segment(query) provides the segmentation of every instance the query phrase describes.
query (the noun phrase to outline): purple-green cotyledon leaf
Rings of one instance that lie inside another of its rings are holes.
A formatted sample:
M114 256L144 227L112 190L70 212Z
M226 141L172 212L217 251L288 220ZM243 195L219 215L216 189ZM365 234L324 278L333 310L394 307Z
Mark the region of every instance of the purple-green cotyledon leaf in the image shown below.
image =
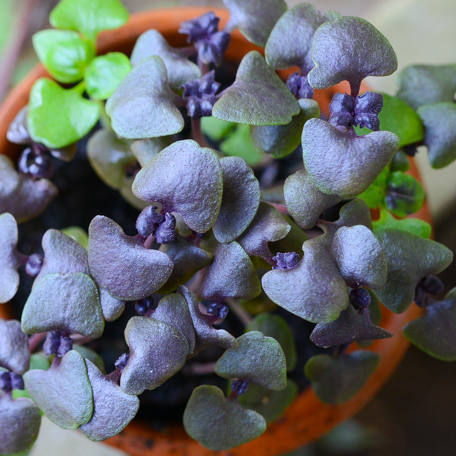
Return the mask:
M13 320L5 321L7 320L0 319L0 367L7 369L21 375L25 373L29 369L30 361L30 356L28 338L21 328L20 322Z

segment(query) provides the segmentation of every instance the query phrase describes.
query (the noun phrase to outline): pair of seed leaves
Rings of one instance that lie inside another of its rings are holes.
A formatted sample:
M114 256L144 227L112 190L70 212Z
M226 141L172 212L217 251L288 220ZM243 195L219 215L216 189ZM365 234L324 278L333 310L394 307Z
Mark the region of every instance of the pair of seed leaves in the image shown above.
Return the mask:
M399 76L399 90L397 95L417 111L425 127L424 143L428 148L428 155L430 163L433 168L441 168L446 166L456 159L456 106L454 102L454 97L456 90L456 64L438 66L416 65L405 68Z
M51 13L50 18L51 24L61 30L46 30L38 32L33 38L34 47L40 60L54 79L62 83L71 84L84 80L84 86L71 89L65 89L55 82L46 78L39 79L33 87L30 95L29 110L27 121L30 134L35 141L45 144L48 148L59 148L75 142L87 134L99 119L100 113L99 104L95 100L104 100L108 98L131 69L130 61L123 53L115 52L97 57L95 45L99 31L115 29L127 22L129 16L127 11L119 0L102 0L78 2L74 0L65 0L57 5ZM92 100L83 99L82 94L85 89Z

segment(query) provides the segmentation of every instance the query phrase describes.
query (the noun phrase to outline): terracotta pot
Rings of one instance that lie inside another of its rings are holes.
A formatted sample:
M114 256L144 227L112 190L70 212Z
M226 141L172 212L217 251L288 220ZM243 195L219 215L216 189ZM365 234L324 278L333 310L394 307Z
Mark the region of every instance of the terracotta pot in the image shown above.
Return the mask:
M417 317L421 311L413 305L407 312L397 315L385 309L383 315L382 326L394 334L393 338L376 341L368 348L380 354L381 358L380 364L361 392L348 402L342 405L325 405L318 400L310 388L301 393L282 418L269 425L267 431L254 441L232 450L219 453L205 449L188 436L181 425L171 425L159 431L153 429L150 423L135 420L119 435L110 439L106 443L126 452L132 456L156 456L163 455L188 456L192 455L205 456L218 454L228 456L270 456L288 452L315 440L342 421L352 416L364 406L377 392L393 372L405 353L408 343L402 334L402 327L409 321ZM180 23L205 13L208 9L195 7L152 11L132 16L128 24L118 30L102 33L99 40L98 50L101 54L112 51L120 51L129 55L139 35L151 28L158 29L173 46L185 46L185 36L177 33ZM39 64L9 95L0 108L0 153L13 157L17 156L19 147L6 141L6 133L9 125L21 108L28 102L29 92L34 82L39 78L48 75L43 67ZM261 49L247 41L239 32L235 31L226 55L227 60L239 62L248 51ZM323 109L327 109L330 99L335 90L330 89L326 91L316 91L315 97ZM430 222L429 209L426 205L416 216ZM211 8L221 18L222 25L228 20L227 11ZM0 310L0 317L8 317L7 307L3 306ZM417 168L412 162L412 173L418 176ZM341 84L338 91L347 91L346 85Z

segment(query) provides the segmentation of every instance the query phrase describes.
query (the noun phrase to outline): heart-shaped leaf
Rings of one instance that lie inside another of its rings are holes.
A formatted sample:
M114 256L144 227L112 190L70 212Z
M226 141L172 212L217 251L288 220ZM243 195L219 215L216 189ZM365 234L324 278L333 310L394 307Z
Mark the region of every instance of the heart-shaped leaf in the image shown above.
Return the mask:
M34 85L30 93L29 106L29 112L27 122L29 132L34 141L42 143L51 149L62 148L77 141L86 135L98 121L100 114L100 107L96 102L83 98L76 88L72 89L64 89L55 82L46 78L41 78Z
M131 65L128 57L121 53L117 52L112 52L102 56L96 57L86 69L84 75L87 92L93 100L105 100L110 97L124 78L131 70Z
M319 236L305 242L303 246L304 257L294 269L277 269L267 272L262 279L263 288L270 299L290 312L304 319L314 323L325 323L335 320L339 315L349 304L349 298L347 286L337 267L336 263L328 250L324 236Z
M95 57L95 49L92 43L83 39L78 33L71 31L54 30L49 29L40 31L33 35L33 44L38 57L53 78L60 82L69 84L78 82L83 79L85 69Z
M120 317L123 312L125 308L125 303L123 300L119 300L111 296L105 289L99 288L100 299L100 303L102 308L103 316L106 321L111 322L115 320Z
M192 319L187 302L181 294L174 293L166 296L161 299L157 308L152 315L153 319L160 321L174 327L182 333L187 340L189 348L188 355L192 354L195 348L196 338L195 331L193 325Z
M351 227L342 227L337 230L331 245L331 252L343 277L348 285L353 288L358 288L361 286L366 286L373 289L378 289L383 287L386 281L388 272L385 254L375 236L368 228L362 225L358 225Z
M373 229L375 234L383 230L390 229L395 229L407 231L413 234L424 238L429 239L431 235L432 229L431 225L422 220L413 218L399 219L395 218L388 210L381 210L379 219L373 222Z
M184 128L184 120L174 103L175 96L169 86L166 68L161 58L157 56L152 56L139 64L124 78L106 104L106 111L112 121L112 127L117 134L127 139L138 139L165 136L178 133Z
M448 65L415 65L407 67L400 72L398 82L400 89L396 95L410 105L413 109L418 110L421 106L443 102L453 102L456 85L456 64Z
M425 127L424 142L428 149L428 155L432 168L441 168L446 166L453 162L456 158L456 106L454 102L448 102L419 107L418 113ZM453 90L456 90L456 82Z
M125 301L141 299L151 295L165 284L172 272L173 264L170 258L165 254L156 250L146 249L141 238L127 236L119 225L107 217L97 216L92 221L89 228L89 260L90 270L96 282L114 298Z
M330 404L341 404L347 401L357 394L363 387L376 368L380 360L379 354L364 350L358 350L349 354L340 354L336 357L325 355L317 355L312 357L305 365L305 374L310 380L315 393L322 402Z
M91 420L87 423L82 425L80 429L86 437L93 441L99 442L105 440L118 434L126 427L135 416L139 408L139 399L135 396L126 393L113 381L106 378L100 370L91 362L86 359L87 370L89 379L93 392L94 411Z
M312 119L305 124L302 138L304 165L310 177L318 188L326 194L339 195L344 198L352 198L366 190L393 157L398 148L399 137L389 132L374 132L364 136L359 136L341 131L324 120Z
M21 375L25 373L29 369L30 357L28 339L25 333L22 332L20 322L13 320L6 321L0 318L0 366Z
M310 229L315 225L323 212L338 203L343 199L337 195L329 195L322 192L315 186L308 173L304 170L300 170L286 178L284 186L284 195L286 204L289 211L295 222L303 229Z
M386 307L396 313L402 313L412 304L415 294L415 289L419 281L429 274L437 274L444 270L452 261L453 255L451 251L443 245L429 239L425 239L405 231L394 229L386 229L376 233L377 238L386 256L388 268L388 274L385 286L381 290L374 290L377 297Z
M316 101L309 99L300 99L298 102L300 106L301 110L297 116L293 116L292 120L288 125L270 126L251 126L250 132L253 144L259 151L271 154L274 158L279 159L291 154L300 145L303 126L310 118L318 118L320 114L320 108Z
M401 99L397 97L391 96L382 92L383 100L383 107L378 116L380 120L380 129L384 131L389 131L396 134L400 140L399 147L420 142L423 138L424 132L423 125L419 117L415 111ZM427 89L421 91L427 91Z
M304 3L295 6L282 15L275 25L270 35L265 48L266 59L269 65L276 70L290 68L295 66L301 69L303 74L307 74L314 66L311 55L312 40L315 33L321 24L329 20L334 20L330 16L318 11L314 6Z
M90 420L93 414L93 397L92 388L89 380L85 361L77 351L72 350L63 357L59 363L54 362L47 371L37 370L30 370L23 376L26 389L39 408L52 421L63 429L76 429Z
M189 349L187 340L181 332L172 326L149 317L134 317L129 320L125 332L125 337L130 350L130 356L127 364L122 374L120 383L121 387L127 394L138 395L147 389L152 390L158 387L181 369L185 362Z
M13 400L9 394L4 394L0 399L0 453L5 455L18 453L29 449L35 441L39 432L41 421L41 416L39 411L33 401L27 398L21 398Z
M120 27L128 21L129 15L127 10L120 0L63 0L52 11L50 17L50 21L53 27L68 30L75 30L81 32L94 42L99 32L103 30L112 30Z
M372 220L369 208L363 200L357 198L347 203L340 209L339 218L336 222L326 222L319 224L325 226L326 229L330 226L334 227L329 229L330 232L338 229L343 226L350 227L358 225L362 225L366 227L370 230L372 230Z
M425 193L423 188L417 179L400 171L392 172L388 178L386 200L385 201L388 208L393 214L399 217L405 217L416 212L422 207L425 197Z
M287 6L284 0L251 0L247 2L240 0L223 0L230 12L230 23L233 27L237 26L245 37L250 41L260 46L264 47L273 28L277 21L287 11Z
M167 244L162 244L159 250L169 256L174 265L171 275L163 287L160 288L159 293L165 294L176 290L179 285L183 285L191 279L196 272L209 265L213 259L213 255L205 250L197 247L183 238L182 236L177 235L174 242Z
M296 365L297 357L296 348L292 331L284 319L278 315L263 313L254 318L246 328L246 332L253 331L261 332L265 336L274 338L280 345L286 357L286 361L287 371L293 371Z
M456 361L456 289L453 289L446 295L444 300L440 302L432 302L425 307L425 314L406 324L403 330L405 336L409 341L428 354L438 359L445 361Z
M152 138L148 139L138 140L134 141L131 145L131 151L138 161L141 167L144 167L149 164L151 160L157 156L162 150L169 146L173 143L173 136L166 136L164 137Z
M260 414L251 410L245 410L234 400L225 397L223 393L218 387L206 385L195 388L185 410L183 420L184 426L187 433L205 447L214 451L222 451L229 450L255 439L266 430L266 421Z
M324 89L335 85L342 81L348 80L354 90L353 96L357 95L362 80L369 76L386 76L392 74L397 68L397 57L389 42L372 24L362 18L346 16L321 25L315 33L312 45L312 56L315 66L309 73L308 78L310 85L316 89Z
M0 304L6 303L12 299L16 293L19 287L20 279L17 269L22 265L16 248L18 240L18 229L16 219L9 213L2 213L0 216L0 298Z
M257 331L251 331L237 338L238 344L237 349L227 350L217 362L215 367L215 371L219 376L230 379L238 378L248 382L253 382L270 389L278 391L285 389L286 385L286 362L285 355L279 343L271 337L267 337Z
M53 229L49 229L44 235L42 239L42 245L44 252L44 257L41 269L33 284L36 286L40 280L48 274L65 274L82 273L90 276L87 251L76 241L61 231Z
M24 332L30 334L57 330L71 334L75 333L94 338L100 338L104 329L104 320L97 287L91 277L82 273L72 273L70 274L48 274L41 279L33 289L26 302L22 315L22 328Z
M34 180L30 177L22 173L17 173L11 160L4 155L0 155L0 213L9 213L13 215L19 224L35 217L44 211L56 196L58 192L57 187L50 181L46 179L42 179Z
M324 347L328 347L349 344L353 342L359 342L369 340L389 338L393 336L390 332L383 329L375 325L371 321L369 307L364 306L360 310L356 310L351 304L346 310L342 311L338 319L329 323L318 324L313 331L310 338L317 346Z
M286 388L280 391L274 391L256 384L249 384L247 391L238 397L238 401L244 408L256 411L258 413L264 417L267 423L277 420L285 411L289 407L296 397L298 393L298 385L288 378Z
M141 63L144 59L155 55L160 57L163 61L166 67L169 77L169 81L170 87L174 90L178 90L187 82L191 80L196 80L201 78L201 72L198 66L189 60L180 49L171 47L164 37L157 30L151 29L139 36L131 55L131 63L134 67Z
M261 291L261 285L254 267L248 255L245 251L237 242L234 241L228 244L218 244L213 251L214 259L208 269L202 285L201 296L206 299L211 299L221 303L225 298L246 299L251 299L259 295Z
M127 141L118 138L116 134L108 129L101 129L94 134L90 139L87 146L87 155L91 165L95 171L105 184L115 189L121 188L125 180L128 166L135 162L135 158Z
M145 201L160 202L166 212L176 212L180 214L187 225L193 230L200 233L206 233L216 221L221 204L223 187L222 172L216 153L212 149L202 148L193 140L177 141L162 151L144 168L137 175L133 185L133 192L139 198ZM174 173L169 173L172 168Z
M219 119L237 123L253 125L281 125L290 123L294 115L300 114L300 107L297 101L272 68L268 66L259 52L251 51L242 60L237 73L235 83L223 92L221 97L214 105L212 115Z
M194 329L196 334L196 343L193 355L197 354L206 348L213 345L228 349L234 349L238 347L237 340L229 333L222 329L216 329L212 326L213 318L210 319L200 311L198 301L196 295L184 286L180 286L177 291L184 297L187 302L188 306L193 322Z
M269 262L273 256L268 247L268 243L277 241L284 238L290 231L291 227L277 209L271 205L265 202L260 202L256 215L252 222L249 226L239 238L238 242L248 254L250 256L257 256L262 258Z
M223 193L221 205L217 220L213 227L213 231L216 238L219 242L226 243L231 242L244 232L252 221L257 211L260 201L260 189L258 180L256 179L252 170L241 157L227 157L220 160L220 164L222 169L223 183Z

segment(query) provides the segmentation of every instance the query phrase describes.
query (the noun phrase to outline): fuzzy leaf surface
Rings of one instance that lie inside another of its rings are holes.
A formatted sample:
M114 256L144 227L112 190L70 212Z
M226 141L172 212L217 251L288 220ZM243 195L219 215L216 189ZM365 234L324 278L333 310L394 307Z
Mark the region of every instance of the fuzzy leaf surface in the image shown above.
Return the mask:
M437 274L444 270L452 261L453 255L451 251L443 245L431 240L420 237L405 231L394 229L385 229L375 234L386 256L388 268L388 274L385 286L379 290L375 290L375 294L384 305L395 313L402 313L412 304L415 294L415 288L421 279L430 274Z
M214 225L213 230L215 236L218 241L223 243L227 243L231 242L244 232L254 218L260 203L260 188L259 183L250 167L246 164L245 160L239 157L227 157L220 160L223 179L223 192L221 205L217 220Z
M6 303L12 299L16 293L19 287L20 279L19 274L17 270L21 264L16 248L18 240L18 229L16 219L9 213L2 213L0 216L0 271L0 304Z
M152 56L139 64L124 78L106 104L106 111L112 121L112 127L117 134L128 139L139 139L165 136L178 133L184 128L184 120L174 103L174 95L168 83L167 71L162 59L157 56Z
M181 332L172 326L149 317L134 317L129 320L125 332L125 337L130 350L130 358L122 374L120 383L121 387L127 394L138 395L147 389L152 390L158 387L181 369L185 362L189 349L187 340Z
M328 355L317 355L312 357L305 365L305 374L310 380L315 393L322 402L329 404L341 404L347 401L357 394L363 387L376 368L380 360L379 354L364 350L358 350L349 354L342 354L334 358Z
M122 314L125 309L125 301L117 299L111 296L105 289L99 288L100 302L102 309L104 319L109 322L116 320Z
M137 40L131 56L131 63L134 68L145 59L155 55L160 57L163 61L166 67L168 74L170 87L174 90L178 90L187 82L191 80L201 79L201 72L198 66L192 62L177 48L170 46L164 37L157 30L151 29L142 34Z
M166 212L176 212L180 214L187 225L193 230L199 233L205 233L214 225L219 212L222 199L223 184L221 166L214 150L207 148L202 148L193 140L177 141L162 151L144 168L137 175L133 184L133 193L142 200L152 202L160 202Z
M12 371L20 375L24 374L29 369L30 361L28 338L25 333L22 332L20 322L13 320L5 321L7 320L0 319L0 366L4 368Z
M214 259L208 269L202 285L201 296L205 299L211 299L218 302L222 302L224 298L245 299L251 299L259 295L261 291L261 285L253 264L245 250L236 242L234 241L228 244L218 244L213 251Z
M294 97L272 68L269 67L259 52L251 51L242 60L237 73L235 83L223 92L221 97L215 104L213 108L213 116L219 119L237 123L253 125L281 125L291 123L292 117L300 113L300 106Z
M26 389L39 409L43 411L48 418L63 429L76 429L90 420L93 414L93 394L87 371L86 363L80 354L74 350L70 350L61 360L59 364L53 364L47 371L37 370L30 370L23 376Z
M109 292L113 298L126 301L141 299L151 295L165 284L172 272L173 264L170 258L165 254L156 250L146 249L141 238L127 236L119 225L107 217L97 216L92 221L89 228L89 260L90 270L95 280L99 286Z
M371 184L393 157L398 148L399 139L395 134L388 132L374 132L364 136L358 136L341 131L324 120L312 119L305 124L302 136L303 156L305 168L317 187L326 194L339 195L344 198L352 198L365 191Z
M0 213L11 213L19 224L27 221L42 213L48 206L58 193L58 189L50 180L42 179L34 180L25 174L16 172L15 168L11 160L4 155L0 155Z
M46 78L41 78L34 85L30 93L28 123L28 129L34 141L42 143L51 149L58 149L74 143L86 135L98 121L100 114L100 107L96 102L83 98L76 89L64 89L55 82Z
M70 334L74 333L97 339L102 335L104 328L104 320L97 287L89 275L81 273L72 273L68 274L48 274L41 279L29 295L22 314L22 328L25 333L31 334L58 330Z
M286 362L285 355L279 343L271 337L264 336L261 332L255 331L250 331L238 338L238 348L234 350L227 350L217 362L215 368L215 372L220 376L224 378L238 378L250 382L256 383L267 388L278 391L285 389L286 385Z
M135 396L126 393L114 382L106 378L100 370L90 361L86 360L88 376L93 392L93 398L94 408L93 415L90 421L80 427L85 436L91 440L97 442L105 440L118 434L126 427L135 416L139 408L139 399Z
M335 85L342 81L347 80L351 85L359 86L362 80L369 76L386 76L392 74L397 68L397 57L388 40L371 24L366 20L356 17L345 16L330 22L323 23L315 33L312 45L312 58L316 67L308 74L308 79L311 86L316 89L325 89Z
M266 421L260 414L251 410L245 410L235 401L226 398L221 390L217 387L209 385L201 385L194 390L185 410L183 420L185 429L190 436L206 448L215 451L222 451L231 449L253 440L263 433L266 429Z
M273 28L278 20L287 9L287 6L284 0L251 0L247 2L240 0L223 0L231 14L230 21L237 25L244 36L250 41L259 46L264 47Z

